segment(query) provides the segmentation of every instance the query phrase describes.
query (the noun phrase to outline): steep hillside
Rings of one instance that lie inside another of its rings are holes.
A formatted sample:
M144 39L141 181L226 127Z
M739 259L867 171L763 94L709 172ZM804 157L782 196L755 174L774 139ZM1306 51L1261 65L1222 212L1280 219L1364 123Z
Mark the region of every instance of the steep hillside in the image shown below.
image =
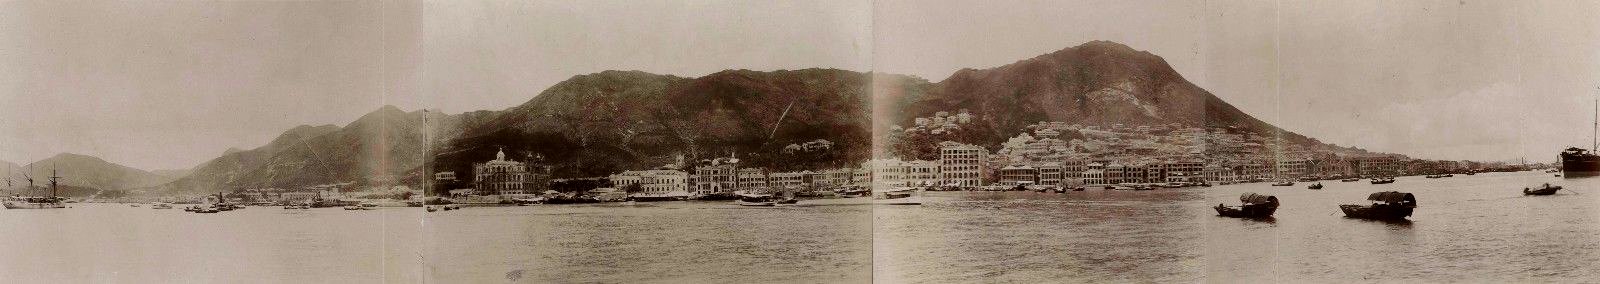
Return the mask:
M408 172L420 167L424 156L423 129L424 111L404 112L392 106L385 106L343 127L331 125L297 127L286 132L266 145L255 149L229 152L197 167L188 176L152 190L163 194L209 192L254 188L289 188L313 185L352 182L360 184L396 182Z
M801 169L848 165L868 158L870 145L868 74L832 69L809 69L805 70L762 72L732 69L693 79L634 71L613 71L577 76L553 86L522 105L461 125L465 130L440 149L439 169L470 172L470 163L491 159L498 148L504 148L515 157L543 156L553 163L558 177L597 176L621 170L649 168L673 162L680 156L692 160L736 154L752 165L783 169ZM785 147L818 140L827 140L834 147L809 151L784 151Z
M880 101L895 106L881 123L908 124L912 118L926 116L938 111L969 110L994 133L978 143L992 145L1019 131L1026 125L1042 121L1060 121L1088 125L1147 125L1176 123L1191 126L1232 128L1242 132L1265 133L1280 132L1285 140L1294 143L1314 143L1312 139L1277 128L1251 116L1184 79L1161 57L1114 42L1097 41L1001 66L983 70L964 69L935 84L904 80L907 85L884 88Z

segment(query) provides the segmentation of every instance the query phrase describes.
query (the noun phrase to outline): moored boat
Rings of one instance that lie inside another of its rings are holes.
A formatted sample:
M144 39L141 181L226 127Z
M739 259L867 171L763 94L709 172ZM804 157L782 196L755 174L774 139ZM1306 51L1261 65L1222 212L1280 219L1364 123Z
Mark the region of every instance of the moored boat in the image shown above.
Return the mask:
M734 202L737 205L741 206L764 207L776 206L773 200L773 196L768 194L740 194L740 198Z
M1553 186L1547 183L1545 183L1540 187L1536 189L1526 188L1523 189L1523 193L1526 195L1552 195L1562 188L1561 186Z
M172 208L171 204L167 203L157 203L153 205L152 204L151 209L170 209Z
M1374 192L1366 199L1373 202L1368 205L1360 205L1348 204L1339 206L1347 217L1364 219L1387 220L1400 220L1409 217L1417 206L1417 202L1413 194L1395 191Z
M207 204L205 205L199 205L195 206L192 212L197 213L217 213L220 211L217 206L213 205Z
M1271 217L1279 205L1279 201L1275 196L1269 195L1264 195L1248 192L1240 195L1241 206L1228 206L1220 204L1214 207L1219 216L1239 218L1264 218Z
M874 195L873 204L894 205L921 205L922 203L920 192L914 188L904 187L897 187Z
M518 206L524 206L531 205L542 204L546 203L547 199L543 197L532 197L530 198L517 198L511 199L514 204Z
M1339 181L1344 182L1355 182L1361 180L1358 178L1345 178L1347 179L1342 179Z
M1280 180L1282 181L1275 182L1270 185L1274 186L1293 186L1295 183L1293 181L1287 180Z
M1370 182L1372 184L1385 184L1394 183L1395 179L1394 178L1386 177L1377 177L1372 179Z

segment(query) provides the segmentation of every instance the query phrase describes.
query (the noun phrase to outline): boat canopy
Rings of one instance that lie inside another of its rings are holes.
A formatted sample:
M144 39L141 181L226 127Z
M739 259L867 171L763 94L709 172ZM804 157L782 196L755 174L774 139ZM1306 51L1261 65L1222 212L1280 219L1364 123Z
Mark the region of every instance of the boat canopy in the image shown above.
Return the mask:
M1240 197L1240 201L1245 204L1275 204L1279 202L1275 196L1269 195L1264 195L1251 192L1245 192Z
M1394 204L1408 204L1414 206L1417 202L1413 194L1394 191L1388 191L1384 192L1379 192L1373 193L1366 199L1374 201L1384 202Z

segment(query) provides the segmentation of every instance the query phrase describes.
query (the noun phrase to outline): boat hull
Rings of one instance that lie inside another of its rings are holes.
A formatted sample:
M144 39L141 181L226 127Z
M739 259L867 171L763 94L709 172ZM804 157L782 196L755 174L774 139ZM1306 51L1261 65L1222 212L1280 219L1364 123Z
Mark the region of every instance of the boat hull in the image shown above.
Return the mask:
M1553 195L1561 188L1557 187L1552 187L1548 188L1533 189L1531 190L1526 188L1522 191L1526 195Z
M1347 217L1363 219L1384 220L1400 220L1405 219L1413 213L1414 208L1408 206L1386 205L1340 205L1340 208Z
M877 199L873 200L873 204L888 205L921 205L922 201L920 197L902 197L904 198L882 199Z
M10 201L4 201L3 206L7 209L56 209L67 208L63 203L46 203L32 202Z
M750 202L739 200L741 201L735 201L735 204L740 206L759 207L770 207L775 206L775 202Z
M1562 177L1583 177L1600 176L1600 156L1589 153L1577 153L1569 152L1560 154L1561 161L1562 173Z
M1238 218L1267 218L1272 216L1277 208L1276 206L1252 205L1233 207L1219 205L1213 208L1217 211L1219 216Z

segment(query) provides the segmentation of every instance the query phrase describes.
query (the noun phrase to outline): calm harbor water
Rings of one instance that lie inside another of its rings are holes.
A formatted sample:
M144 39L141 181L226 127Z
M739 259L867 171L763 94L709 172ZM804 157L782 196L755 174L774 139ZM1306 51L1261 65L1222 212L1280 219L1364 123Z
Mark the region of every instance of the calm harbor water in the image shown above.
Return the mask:
M1324 191L1256 184L1147 191L1090 191L1062 194L1022 192L931 192L925 206L873 206L856 199L808 201L812 206L785 208L742 208L719 202L667 202L628 207L617 205L478 208L428 215L430 279L441 283L506 281L689 282L922 283L1021 282L1456 282L1463 281L1564 282L1600 280L1600 259L1600 195L1600 179L1561 180L1542 173L1491 173L1440 179L1404 177L1394 184L1325 182ZM1367 193L1396 189L1417 194L1421 205L1409 224L1345 219L1336 206L1342 203L1363 203ZM1238 194L1249 191L1278 195L1284 203L1272 222L1217 217L1210 207L1218 203L1237 203ZM1523 197L1519 188L1549 181L1575 189L1553 196Z
M198 214L175 209L161 210L117 204L70 204L73 208L48 210L0 210L0 283L417 283L422 281L421 242L416 237L421 231L422 210L418 208L389 208L367 211L347 211L336 208L285 210L275 207L257 207L212 214Z
M659 202L628 206L619 204L473 208L428 214L430 281L438 283L528 282L532 283L565 282L635 283L640 282L702 283L763 283L767 282L862 283L872 281L872 207L865 198L813 200L804 205L788 207L740 207L727 202Z
M1040 193L941 193L925 207L876 211L875 279L882 283L1033 282L1231 282L1591 282L1600 280L1600 197L1600 179L1559 179L1543 173L1491 173L1440 179L1401 177L1395 184L1375 185L1364 182L1324 182L1325 190L1307 190L1304 182L1292 187L1274 187L1264 183L1191 189L1144 191L1086 191L1061 195ZM1390 190L1412 192L1420 201L1411 222L1391 223L1344 218L1337 205L1344 203L1364 204L1367 193ZM1220 203L1236 204L1243 191L1277 195L1283 202L1272 222L1217 217L1210 207ZM1569 189L1553 196L1523 196L1519 189L1545 182L1564 185Z
M749 208L722 202L661 202L627 206L619 204L482 207L431 213L399 208L366 211L330 209L294 210L260 207L211 215L110 204L80 204L65 210L0 210L0 278L9 283L220 283L301 282L327 283L670 282L932 283L1159 282L1594 282L1600 276L1600 201L1600 179L1558 179L1542 173L1489 173L1441 179L1404 177L1394 184L1326 182L1323 190L1255 184L1147 191L1090 191L1062 194L1022 192L930 192L924 206L874 206L866 198L811 200L795 207ZM1367 193L1395 189L1416 194L1421 204L1409 223L1376 222L1343 218L1338 203L1362 203ZM1218 218L1209 206L1237 203L1237 195L1246 191L1278 195L1283 203L1272 221ZM1518 189L1544 182L1568 187L1554 196L1524 197Z

